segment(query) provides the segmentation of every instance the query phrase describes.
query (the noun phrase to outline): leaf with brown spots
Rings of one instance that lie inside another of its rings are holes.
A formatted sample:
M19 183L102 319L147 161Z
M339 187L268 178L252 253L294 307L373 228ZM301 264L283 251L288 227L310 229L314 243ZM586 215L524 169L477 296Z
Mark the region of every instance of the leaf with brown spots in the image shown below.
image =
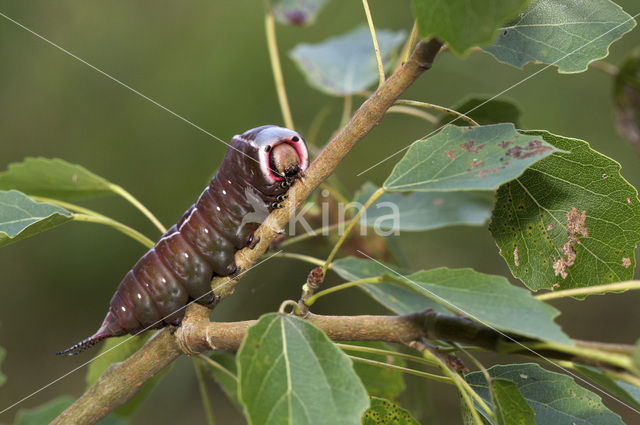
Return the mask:
M437 134L427 139L415 142L396 166L383 185L387 191L423 191L495 190L502 184L519 176L532 164L548 156L557 149L545 142L538 136L523 135L517 132L512 123L470 127L458 127L450 124Z
M543 131L522 133L541 138L546 142L566 152L557 152L534 164L520 177L500 187L492 216L490 229L512 273L533 290L556 288L561 289L590 286L632 279L635 260L634 249L640 238L640 206L636 189L621 177L619 163L591 149L586 142L554 135ZM512 256L514 245L518 246L518 266Z
M369 409L363 414L362 423L364 425L419 425L419 423L413 418L409 412L390 401L385 399L375 397L371 397L371 404Z

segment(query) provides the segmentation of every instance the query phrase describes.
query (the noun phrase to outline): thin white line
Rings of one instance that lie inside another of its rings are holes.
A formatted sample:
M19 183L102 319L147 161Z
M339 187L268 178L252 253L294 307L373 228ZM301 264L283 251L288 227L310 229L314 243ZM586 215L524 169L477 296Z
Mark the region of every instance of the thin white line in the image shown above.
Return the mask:
M582 382L606 395L612 399L627 407L635 412L640 414L640 411L613 396L597 386L593 384L576 374L559 365L516 340L508 335L470 314L463 309L429 290L423 287L418 283L399 273L368 255L360 250L356 251L371 260L407 281L415 285L419 286L424 290L439 300L459 311L476 321L498 333L507 339L522 347L526 350L557 367Z
M47 43L79 61L92 69L150 102L207 135L233 149L257 163L259 163L256 159L233 147L228 143L206 130L192 122L170 109L162 105L156 101L140 92L100 69L84 60L29 28L17 21L0 12L0 16L1 16L39 38Z
M539 70L516 83L487 100L471 109L463 113L463 115L467 115L486 104L525 82L566 58L595 41L630 21L633 21L636 17L640 16L640 12L614 27L583 45L570 52L553 62L545 66ZM412 143L389 156L357 174L356 176L360 176L400 153L410 148ZM424 140L440 130L444 127L462 118L459 116L446 124L432 131L418 140Z
M136 336L150 329L175 313L187 307L191 304L210 294L214 290L210 290L204 294L188 303L185 306L181 307L170 314L157 321L109 349L99 354L95 357L47 384L36 391L9 406L1 411L0 410L0 415L47 388L73 373L96 360L110 351L127 342ZM237 278L248 272L258 266L282 252L282 249L244 271L234 277ZM224 287L235 278L231 278L216 288L216 289Z

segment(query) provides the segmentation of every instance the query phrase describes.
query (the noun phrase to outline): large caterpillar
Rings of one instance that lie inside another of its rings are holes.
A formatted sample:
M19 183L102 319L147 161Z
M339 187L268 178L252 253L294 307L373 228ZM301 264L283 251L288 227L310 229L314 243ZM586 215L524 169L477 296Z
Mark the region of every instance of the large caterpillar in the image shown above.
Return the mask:
M178 325L183 318L186 304L191 300L206 305L215 301L209 282L215 276L229 276L238 272L234 257L236 251L257 242L253 240L253 234L268 212L280 207L291 184L303 175L309 164L308 150L302 137L294 131L276 126L262 126L233 137L218 171L197 201L185 213L133 267L124 277L111 300L109 310L100 328L90 337L57 354L76 354L106 338L136 333L146 328L159 328L169 325Z

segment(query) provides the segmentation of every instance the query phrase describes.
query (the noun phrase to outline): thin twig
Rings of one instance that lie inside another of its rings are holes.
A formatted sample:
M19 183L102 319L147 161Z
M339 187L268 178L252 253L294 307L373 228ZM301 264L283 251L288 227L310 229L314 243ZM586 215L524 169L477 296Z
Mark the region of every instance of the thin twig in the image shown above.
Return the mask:
M474 120L468 116L460 112L453 109L430 103L412 100L398 99L395 103L399 105L405 105L419 107L427 109L435 110L456 116L466 121L470 124L474 126L479 126L479 123Z
M555 291L540 294L535 296L538 300L545 300L586 295L602 294L610 292L618 291L635 290L640 289L640 281L634 280L594 286Z
M439 119L435 116L429 113L413 107L401 105L395 105L389 109L388 112L395 113L399 113L413 116L418 117L433 124L439 124Z
M333 259L344 242L349 235L351 231L367 208L371 205L381 196L386 192L383 188L379 188L373 193L354 217L350 221L347 227L338 240L327 258L323 267L323 274L326 274L326 272Z
M359 357L355 356L347 355L347 356L354 361L371 365L388 369L399 371L403 373L409 374L433 380L444 383L452 384L453 382L452 378L447 377L404 367L388 363L373 360Z
M394 67L393 72L396 72L408 59L409 55L410 55L417 40L418 33L417 20L415 20L410 35L405 44Z
M98 223L112 227L129 236L139 242L146 247L150 248L154 246L154 242L144 235L136 230L129 227L119 222L104 216L99 215L97 216L82 214L72 214L72 220L84 222Z
M146 207L131 194L119 185L109 184L109 189L125 199L146 216L162 234L166 232L166 228Z
M367 0L362 0L369 28L371 35L373 45L378 68L379 78L379 86L383 85L385 81L385 75L384 68L381 57L380 51L370 10Z
M285 127L291 129L295 129L289 105L285 87L279 55L276 37L275 20L271 10L268 5L265 17L265 26L266 36L270 60L279 102L283 117Z

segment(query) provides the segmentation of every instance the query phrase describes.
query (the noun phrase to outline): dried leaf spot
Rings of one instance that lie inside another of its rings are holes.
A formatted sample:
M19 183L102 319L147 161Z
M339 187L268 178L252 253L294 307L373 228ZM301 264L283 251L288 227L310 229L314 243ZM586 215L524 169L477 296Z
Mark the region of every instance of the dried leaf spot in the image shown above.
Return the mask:
M626 198L627 204L631 204L632 202L630 198L628 197Z
M455 149L451 150L447 150L445 153L445 156L452 160L455 160L455 155L454 155L456 151Z
M478 159L474 159L469 162L471 169L475 169L483 165L484 163L484 161L476 160Z
M560 284L556 282L556 283L553 284L551 288L552 291L558 288L560 288Z
M552 224L549 224L546 228L547 231L553 230L556 227Z
M530 142L524 147L520 146L515 146L511 148L506 151L506 155L512 157L516 159L523 159L534 156L540 155L546 152L553 150L550 146L543 145L542 140L535 140Z
M467 152L476 154L480 152L479 151L485 147L485 144L478 145L476 146L474 141L470 141L460 145L460 148L466 151Z
M503 169L507 167L510 163L509 161L505 162L501 165L501 166L488 169L480 170L476 176L476 177L481 178L483 178L490 174L494 174Z
M629 268L631 265L631 261L629 257L623 257L622 260L622 266L626 268Z
M561 257L554 261L553 266L554 273L556 276L560 275L564 280L568 275L567 268L571 266L575 263L576 256L576 252L573 246L574 241L579 243L577 236L588 237L588 230L585 225L586 217L586 210L579 213L574 206L566 215L566 226L568 238L567 242L561 246L564 257Z
M585 226L586 216L586 211L583 210L580 214L574 206L566 215L567 223L567 232L570 240L571 239L577 242L576 233L584 237L588 237L588 230Z
M516 246L515 244L513 253L514 261L515 266L519 266L520 264L519 259L518 248L517 244Z
M513 142L507 141L500 141L502 142L498 143L498 146L504 149L505 149Z

